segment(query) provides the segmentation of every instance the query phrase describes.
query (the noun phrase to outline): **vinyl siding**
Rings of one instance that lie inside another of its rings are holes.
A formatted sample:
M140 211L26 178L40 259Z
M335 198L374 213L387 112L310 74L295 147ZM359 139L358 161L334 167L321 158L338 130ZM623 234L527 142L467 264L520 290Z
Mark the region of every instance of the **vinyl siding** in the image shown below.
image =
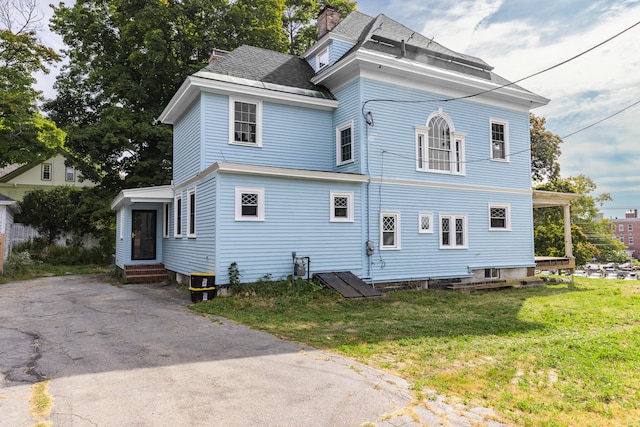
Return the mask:
M335 132L332 128L332 112L264 102L262 106L263 115L262 128L262 147L244 146L229 144L229 97L203 93L203 104L205 108L205 135L202 140L205 145L205 156L204 167L220 161L313 170L331 170L335 163L333 156L335 141Z
M471 268L534 266L531 195L512 193L384 184L380 186L372 184L370 221L372 238L375 242L376 251L372 273L374 281L403 280L468 276ZM467 216L467 249L440 249L440 217L445 214L461 214ZM379 250L379 214L381 212L400 212L401 250ZM511 231L489 231L489 203L510 205ZM418 212L433 212L433 234L418 233Z
M123 238L121 240L121 217L120 210L116 211L117 218L116 221L116 265L122 268L126 265L141 264L150 264L156 262L163 262L163 248L162 227L163 204L153 203L135 203L135 204L124 207L124 228L122 231ZM155 260L131 260L132 210L152 210L156 211L156 256Z
M347 52L354 46L352 43L350 43L338 40L332 40L329 50L330 64L337 62Z
M361 140L361 126L362 120L361 113L359 109L359 85L357 80L335 91L334 95L339 101L339 108L334 112L333 119L334 130L333 137L333 159L332 170L336 172L357 173L362 173L362 162L363 156ZM340 126L350 121L353 121L353 129L352 142L354 146L354 162L337 166L336 140L335 129Z
M178 184L189 179L200 171L200 161L201 157L200 152L200 136L201 132L200 127L200 114L201 108L199 102L195 102L180 120L173 126L173 139L174 143L173 156L173 178L174 184Z
M365 256L362 235L362 185L321 181L259 177L225 174L220 174L220 199L218 218L217 254L218 258L217 273L221 284L228 281L228 267L233 262L237 262L243 282L255 281L270 273L275 280L291 274L293 251L299 256L309 256L311 260L310 272L351 270L356 274L362 274ZM265 222L235 221L235 186L265 188ZM354 222L340 223L330 222L330 191L350 191L354 193Z
M164 239L164 251L163 255L166 268L172 271L187 275L193 272L206 273L215 273L215 264L216 204L215 175L210 175L201 181L180 191L182 195L182 215L183 221L182 228L183 232L181 238L175 238L174 233L174 222L173 203L170 208L170 229L169 238ZM188 191L195 188L196 194L196 238L187 238L187 215Z
M450 183L514 189L527 189L531 188L529 146L529 113L489 106L476 102L460 100L452 102L436 101L443 97L435 94L369 80L363 80L364 99L420 100L424 102L417 103L369 102L365 108L374 115L375 126L369 128L367 137L370 150L370 169L372 175L414 180L425 182ZM437 112L439 108L452 119L455 131L466 133L465 142L465 164L466 174L462 176L429 172L416 171L415 136L415 125L427 126L427 119L432 113ZM490 161L490 117L508 121L510 162Z

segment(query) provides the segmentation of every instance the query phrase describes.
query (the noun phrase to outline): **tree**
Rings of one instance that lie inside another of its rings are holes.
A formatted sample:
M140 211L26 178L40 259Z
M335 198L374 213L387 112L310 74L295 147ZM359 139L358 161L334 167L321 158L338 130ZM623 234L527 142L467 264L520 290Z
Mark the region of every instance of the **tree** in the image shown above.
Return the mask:
M556 180L537 187L537 189L551 191L582 194L581 198L571 202L571 229L573 245L573 253L576 259L576 264L581 265L595 258L600 260L620 262L627 258L624 245L614 237L611 231L612 223L599 215L598 208L606 201L611 200L610 194L606 193L596 196L590 195L596 190L596 184L589 178L583 175ZM563 214L561 208L539 208L534 210L534 238L536 255L549 256L565 256Z
M554 181L560 178L560 165L558 160L561 154L560 145L562 141L558 136L546 130L545 125L546 119L530 114L531 159L532 178L534 182L541 183L547 181Z
M21 203L21 212L16 220L37 229L48 245L53 244L63 233L71 230L72 218L79 200L79 191L69 186L61 186L46 190L42 189L38 189L28 192L24 197Z
M292 54L300 55L316 43L317 39L317 25L315 21L320 12L325 6L330 5L336 8L340 13L341 18L345 17L350 13L357 10L357 2L353 2L348 0L336 0L332 1L324 0L288 0L283 21L289 40L289 52Z
M56 150L63 142L63 135L53 123L39 114L37 104L41 94L32 87L36 81L34 75L38 72L48 73L47 66L61 59L55 51L39 42L37 35L39 18L37 14L36 0L0 0L0 142L0 167L15 163L25 163L46 158L54 154Z
M287 42L284 30L283 17L286 9L285 0L232 0L226 19L226 24L222 30L229 40L238 40L242 44L246 44L280 52L286 52Z

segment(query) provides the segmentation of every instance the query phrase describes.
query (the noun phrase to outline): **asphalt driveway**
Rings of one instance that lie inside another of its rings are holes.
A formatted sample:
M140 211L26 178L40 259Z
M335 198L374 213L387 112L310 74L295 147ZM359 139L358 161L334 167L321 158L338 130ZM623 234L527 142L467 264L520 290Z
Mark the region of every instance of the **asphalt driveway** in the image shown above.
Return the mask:
M252 330L222 318L200 317L184 307L190 303L188 293L171 285L121 285L108 282L96 276L65 276L0 285L0 426L32 426L38 421L29 412L29 395L33 384L50 378L50 392L54 399L53 410L46 420L58 426L378 426L497 425L486 420L482 411L466 411L438 402L416 405L405 381L346 359L279 339L268 334Z

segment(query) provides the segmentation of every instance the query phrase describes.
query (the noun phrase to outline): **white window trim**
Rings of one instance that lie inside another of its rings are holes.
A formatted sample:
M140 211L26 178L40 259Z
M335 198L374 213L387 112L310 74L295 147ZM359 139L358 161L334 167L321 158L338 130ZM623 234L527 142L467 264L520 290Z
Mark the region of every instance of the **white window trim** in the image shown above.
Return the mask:
M196 214L197 210L196 189L192 188L187 191L187 238L196 238L196 229L197 221ZM192 194L194 197L194 206L191 205L191 198ZM196 207L196 213L191 211ZM192 212L193 214L193 225L192 222ZM193 233L190 231L193 227Z
M433 227L434 229L433 221L433 217L434 219L433 213L420 212L418 215L418 233L423 234L433 234ZM423 229L422 226L422 221L425 217L429 219L429 226L427 229Z
M500 119L494 118L490 118L489 133L489 156L492 161L501 162L510 162L509 135L509 125L508 121ZM495 122L495 124L500 124L504 126L504 146L505 158L497 158L493 157L493 149L492 126Z
M76 169L70 166L66 166L65 169L65 181L68 182L75 182L76 178ZM69 170L71 170L71 174L72 176L70 180L69 178Z
M342 192L330 191L330 222L354 222L354 197L353 192ZM347 217L335 217L335 197L347 197Z
M253 99L233 97L229 96L229 144L234 145L254 147L262 147L262 101ZM256 143L242 142L235 141L235 102L239 102L244 103L256 105Z
M265 188L235 187L235 221L261 222L265 221ZM258 203L257 216L242 216L242 193L252 193L258 195Z
M628 224L628 231L633 231L633 224Z
M52 163L44 163L42 164L41 173L41 180L46 181L51 181L53 178L53 167ZM49 177L47 178L44 177L45 173L45 170L48 166L48 169Z
M326 68L329 64L329 50L328 46L327 46L319 52L316 56L316 72L320 71L322 69ZM326 58L325 64L323 65L322 66L321 60L322 56Z
M174 238L181 238L182 236L182 195L178 193L174 198Z
M401 238L400 240L401 233L400 212L380 212L380 223L379 230L380 234L379 247L380 250L401 250ZM395 245L391 246L384 246L383 229L383 217L391 216L395 217Z
M490 231L511 231L511 206L508 204L488 204L488 226ZM491 208L504 208L505 210L506 220L505 227L491 227Z
M170 204L168 203L164 203L163 206L163 238L168 238L169 236L169 222Z
M439 217L439 225L440 229L439 238L439 248L442 249L449 250L468 249L468 215L464 214L441 214ZM449 231L450 235L449 241L454 243L453 245L443 245L442 240L443 231L442 228L442 220L449 217L450 223L454 225L454 229ZM461 218L464 220L463 239L464 240L462 245L455 245L455 240L455 220Z
M354 124L353 120L336 127L336 165L338 166L353 163L355 160L355 152L354 129ZM347 160L342 160L341 134L342 130L343 131L350 128L351 136L351 159Z
M429 136L430 126L414 125L415 135L415 145L416 171L432 173L455 175L466 175L465 160L465 145L466 133L454 131L453 122L449 116L440 109L438 111L431 114L428 118L426 123L429 124L433 118L439 116L445 119L449 126L451 145L451 157L449 170L429 169ZM422 136L422 146L419 142Z
M623 224L619 224L619 231L624 231L624 226Z

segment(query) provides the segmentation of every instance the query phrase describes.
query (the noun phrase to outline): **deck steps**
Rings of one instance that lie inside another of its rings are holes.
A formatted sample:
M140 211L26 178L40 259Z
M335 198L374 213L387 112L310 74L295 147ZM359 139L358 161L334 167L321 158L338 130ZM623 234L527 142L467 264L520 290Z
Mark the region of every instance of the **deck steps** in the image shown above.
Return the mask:
M383 297L382 293L366 283L361 279L351 272L330 272L326 273L315 273L312 277L323 285L338 292L345 298L372 298Z
M144 265L125 265L123 277L127 283L157 283L168 279L168 272L163 264L146 264Z

